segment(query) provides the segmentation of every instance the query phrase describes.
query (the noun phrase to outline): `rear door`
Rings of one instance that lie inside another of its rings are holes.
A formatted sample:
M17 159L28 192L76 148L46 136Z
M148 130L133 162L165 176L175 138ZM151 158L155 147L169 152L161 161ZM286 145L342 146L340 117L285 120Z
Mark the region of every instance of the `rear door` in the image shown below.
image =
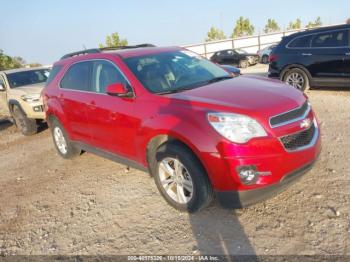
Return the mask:
M71 132L71 139L80 141L84 143L91 143L91 138L87 116L88 102L90 101L91 91L91 82L92 62L88 61L74 63L67 71L61 81L59 91L58 98L63 108L69 128Z
M129 87L130 85L126 78L112 61L106 60L96 60L93 63L92 80L93 93L89 99L88 116L92 139L92 145L96 147L125 157L132 158L134 154L135 147L134 149L135 134L137 130L136 126L139 125L139 121L134 118L134 98L124 98L113 96L106 94L106 89L108 85L115 83L122 83Z
M334 30L332 31L324 32L316 34L312 39L310 53L312 56L313 63L309 66L309 70L317 82L326 85L331 82L334 83L338 82L340 85L343 80L344 74L344 56L347 51L348 47L348 30Z

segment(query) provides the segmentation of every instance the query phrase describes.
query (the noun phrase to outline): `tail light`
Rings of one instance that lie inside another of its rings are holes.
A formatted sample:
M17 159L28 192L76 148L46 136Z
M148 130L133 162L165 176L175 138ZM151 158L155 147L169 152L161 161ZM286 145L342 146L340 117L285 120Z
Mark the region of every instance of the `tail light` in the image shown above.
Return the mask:
M271 54L269 57L269 61L270 63L275 61L278 60L278 56L274 54Z

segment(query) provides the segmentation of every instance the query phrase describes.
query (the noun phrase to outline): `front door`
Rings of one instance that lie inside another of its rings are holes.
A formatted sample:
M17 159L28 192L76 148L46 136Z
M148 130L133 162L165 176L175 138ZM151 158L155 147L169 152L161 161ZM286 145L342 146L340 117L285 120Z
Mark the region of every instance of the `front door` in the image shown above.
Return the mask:
M232 64L236 65L237 63L237 59L234 51L232 50L227 50L224 52L223 63L223 64L232 65Z
M107 86L114 83L121 83L129 85L127 81L118 68L113 62L106 60L93 60L92 81L92 87L93 93L90 100L89 100L88 115L89 124L92 138L92 145L98 148L126 157L131 158L134 154L134 145L135 135L137 131L135 124L139 122L134 117L134 98L124 98L107 95L106 90Z
M343 73L344 71L344 76L345 86L350 87L350 30L348 30L348 45L345 49L344 56L344 68Z
M4 80L2 76L0 76L0 85L6 90L0 90L0 117L7 116L9 116L9 113L7 100L6 85Z

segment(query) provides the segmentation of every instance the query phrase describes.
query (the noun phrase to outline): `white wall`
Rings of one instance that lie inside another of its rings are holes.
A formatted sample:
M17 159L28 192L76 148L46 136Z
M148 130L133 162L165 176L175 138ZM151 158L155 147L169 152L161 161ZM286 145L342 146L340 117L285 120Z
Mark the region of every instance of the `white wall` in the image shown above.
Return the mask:
M198 44L188 45L182 46L188 49L199 54L208 58L212 56L214 52L221 50L235 48L240 48L250 53L255 53L259 50L264 48L272 44L278 43L283 37L291 34L297 32L307 30L305 29L301 29L297 30L293 30L280 32L277 33L265 34L253 36L237 38L231 39L233 38L217 41L207 42Z

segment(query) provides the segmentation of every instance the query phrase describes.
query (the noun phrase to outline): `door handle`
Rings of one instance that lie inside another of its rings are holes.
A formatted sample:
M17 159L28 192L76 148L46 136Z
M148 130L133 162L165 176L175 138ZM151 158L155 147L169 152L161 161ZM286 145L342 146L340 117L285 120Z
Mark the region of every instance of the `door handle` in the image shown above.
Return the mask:
M303 56L312 56L312 54L310 53L302 53Z
M91 109L95 109L96 107L96 102L95 101L91 101L89 104L89 106Z
M114 112L111 112L110 115L111 120L114 120L112 121L116 120L117 116L118 115Z

